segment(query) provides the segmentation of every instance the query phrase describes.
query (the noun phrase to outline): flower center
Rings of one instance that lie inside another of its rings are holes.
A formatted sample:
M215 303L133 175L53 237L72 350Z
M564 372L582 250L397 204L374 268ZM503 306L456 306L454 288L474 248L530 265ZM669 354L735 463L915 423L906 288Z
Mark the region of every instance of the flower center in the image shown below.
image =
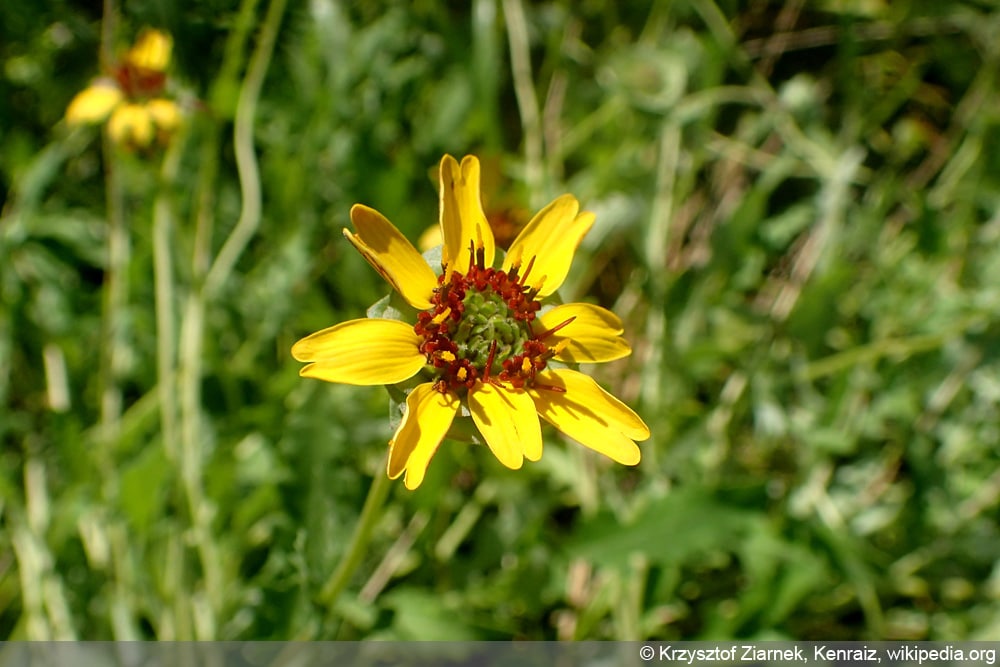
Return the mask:
M164 72L136 66L127 62L117 66L114 72L115 78L127 97L132 100L156 96L162 92L166 84L166 76Z
M536 299L536 292L524 284L531 266L530 262L524 275L519 277L517 266L506 272L483 266L482 253L476 253L476 261L464 275L447 271L437 279L439 284L431 298L432 308L419 314L414 330L423 340L418 349L426 355L430 370L439 378L434 385L441 392L469 390L478 382L505 383L517 388L533 385L535 374L557 353L542 341L562 325L537 336L531 326L541 305Z
M474 288L467 289L462 304L462 317L450 335L451 341L455 343L457 358L469 360L475 368L484 369L490 364L490 375L501 373L503 362L522 351L524 343L530 339L531 333L526 323L517 319L507 300L491 289L479 291Z

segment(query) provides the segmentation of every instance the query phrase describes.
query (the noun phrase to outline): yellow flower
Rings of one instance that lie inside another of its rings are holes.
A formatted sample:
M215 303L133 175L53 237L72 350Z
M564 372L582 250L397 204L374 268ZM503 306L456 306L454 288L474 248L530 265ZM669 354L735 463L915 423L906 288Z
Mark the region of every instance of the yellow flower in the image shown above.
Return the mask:
M160 96L166 86L166 70L169 64L172 47L172 38L164 32L147 29L142 32L136 42L112 69L113 78L105 77L99 78L73 98L66 110L65 119L69 125L108 123L109 136L117 143L131 147L146 148L157 138L167 139L180 123L180 110L176 103Z
M65 113L66 120L71 124L98 123L103 122L111 113L114 109L124 101L124 94L114 81L102 78L96 81L73 98Z
M359 204L350 211L355 232L344 229L345 237L418 313L414 324L392 319L361 319L348 321L307 336L292 346L293 358L309 364L300 371L302 376L355 385L392 385L418 376L424 380L407 395L405 413L389 445L388 476L395 479L405 472L405 486L410 490L420 486L431 458L463 406L499 462L514 470L526 460L537 461L543 452L539 416L569 437L625 465L637 465L641 453L636 443L651 436L648 427L636 413L604 390L590 377L572 369L550 367L550 362L587 363L611 361L630 355L620 319L608 310L585 303L564 304L541 313L541 299L555 292L567 276L574 252L594 221L593 213L579 211L578 201L568 194L558 198L533 217L514 240L499 268L494 268L495 242L480 201L480 165L473 155L458 162L447 154L440 163L440 226L442 240L442 273L439 277L400 232L381 213Z
M133 103L125 103L115 109L108 122L108 133L116 143L137 146L148 146L152 141L154 134L153 120L145 106Z
M495 245L506 250L528 220L529 212L520 205L519 197L501 183L501 158L497 155L487 155L481 159L481 172L480 176L481 200L486 217L494 237ZM440 224L433 224L425 229L418 239L417 248L423 252L440 246L443 242Z
M134 68L151 72L165 72L170 62L172 47L172 38L168 34L152 29L146 29L140 35L125 57L125 61Z

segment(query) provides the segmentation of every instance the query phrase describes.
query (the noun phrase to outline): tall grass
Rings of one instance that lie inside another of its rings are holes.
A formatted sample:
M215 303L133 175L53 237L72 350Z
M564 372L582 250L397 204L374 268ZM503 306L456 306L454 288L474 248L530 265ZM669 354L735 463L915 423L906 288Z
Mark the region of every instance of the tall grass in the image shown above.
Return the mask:
M987 639L1000 630L998 425L1000 269L997 35L1000 16L982 4L730 2L573 3L475 0L467 7L418 2L359 9L350 3L216 0L208 4L110 3L101 17L82 4L0 7L0 197L0 636L12 639L501 639L788 638L811 639ZM598 216L562 292L565 299L598 302L622 316L634 355L592 373L645 417L653 432L637 468L621 468L546 430L543 460L509 472L482 448L446 441L416 493L393 482L362 558L323 596L347 548L391 434L385 391L301 380L288 349L302 335L362 314L389 289L340 236L353 202L376 206L413 240L438 219L433 167L444 153L477 153L490 168L486 207L514 222L560 193L571 192ZM99 130L69 129L59 120L70 98L99 72L102 29L113 53L145 24L169 30L176 40L174 76L189 122L166 149L134 153L101 143Z

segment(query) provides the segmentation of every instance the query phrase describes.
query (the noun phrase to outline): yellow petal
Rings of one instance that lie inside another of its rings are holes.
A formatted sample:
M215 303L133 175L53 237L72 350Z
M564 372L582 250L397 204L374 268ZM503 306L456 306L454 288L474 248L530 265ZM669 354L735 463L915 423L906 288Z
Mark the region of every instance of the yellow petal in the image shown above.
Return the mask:
M595 305L580 303L572 303L558 306L545 313L535 321L534 330L540 334L573 318L569 323L544 339L547 346L561 349L555 358L561 361L573 363L594 363L610 361L628 356L632 352L627 342L618 335L623 331L622 322L614 313Z
M111 114L112 110L123 101L123 92L110 80L103 79L96 82L76 95L67 108L64 119L70 124L97 123L104 121Z
M480 195L480 164L475 156L465 156L460 165L451 155L445 155L440 162L440 225L444 242L443 254L450 270L465 274L472 262L470 244L483 249L485 266L492 266L495 253L494 237L482 207Z
M161 98L157 98L147 101L146 107L154 123L159 130L169 133L176 129L180 122L180 111L178 106L173 101Z
M576 318L566 328L582 329L587 328L599 329L610 335L620 335L624 330L622 321L615 313L596 305L584 303L570 303L556 306L542 314L539 319L546 329L554 327L570 318Z
M169 34L153 29L146 29L139 36L136 42L126 55L125 60L134 67L159 72L165 71L170 61L172 46L172 39Z
M554 293L566 278L575 252L581 241L594 223L594 214L589 212L578 213L579 207L578 201L571 195L566 194L561 196L537 213L528 223L512 243L503 265L504 271L519 265L522 274L528 270L529 261L534 260L527 278L527 284L539 290L539 295L543 297Z
M493 453L502 464L511 469L520 469L525 457L535 462L541 457L542 447L540 425L532 399L523 390L501 387L488 383L477 383L468 394L467 401L473 420Z
M458 397L451 393L443 394L435 389L431 382L419 385L408 395L406 412L390 445L387 473L391 479L395 479L406 470L404 482L407 489L416 489L422 482L430 461L451 425L460 404Z
M151 115L145 107L139 104L128 103L118 106L111 115L108 124L108 131L111 139L117 143L141 147L145 147L150 144L154 136L154 129Z
M366 206L357 204L352 207L350 215L357 233L353 234L345 228L344 235L386 281L411 305L421 311L431 307L430 297L438 281L433 271L423 258L403 235L380 213Z
M536 377L536 385L528 391L540 416L566 435L585 446L605 455L617 462L627 465L635 465L640 461L641 453L634 441L647 439L651 433L641 418L623 403L606 392L590 377L578 372L566 369L540 371ZM554 391L543 386L555 387L564 391Z
M421 339L409 324L395 320L379 319L359 319L345 322L318 332L299 340L292 348L292 355L296 360L311 363L300 371L300 375L332 382L356 385L376 385L402 382L419 372L426 362L426 357L417 349Z
M571 339L566 339L554 334L551 339L556 345L563 344L554 358L560 361L570 363L604 363L627 357L631 354L631 348L624 338L582 334L578 334Z

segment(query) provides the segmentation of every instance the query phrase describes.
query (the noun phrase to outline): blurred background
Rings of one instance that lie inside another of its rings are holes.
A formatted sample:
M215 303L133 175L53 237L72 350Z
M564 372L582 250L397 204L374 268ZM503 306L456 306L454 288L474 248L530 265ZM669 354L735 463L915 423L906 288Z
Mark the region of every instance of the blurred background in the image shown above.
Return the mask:
M272 0L49 2L3 2L0 17L0 637L7 639L994 639L1000 635L1000 423L1000 329L994 319L1000 305L1000 15L989 2L854 0L595 2L505 0L358 3ZM509 240L535 209L567 191L598 215L561 296L604 305L622 316L633 356L586 370L643 416L653 433L636 468L618 466L546 429L543 459L511 472L480 447L445 441L416 493L393 481L368 543L335 599L320 594L345 554L391 435L386 391L302 380L288 350L300 336L365 313L389 288L340 235L353 202L375 206L414 241L437 220L436 165L444 153L481 156L485 203L498 237ZM70 99L110 66L148 25L174 36L168 91L184 109L184 127L143 150L115 145L98 126L69 128L62 118Z

